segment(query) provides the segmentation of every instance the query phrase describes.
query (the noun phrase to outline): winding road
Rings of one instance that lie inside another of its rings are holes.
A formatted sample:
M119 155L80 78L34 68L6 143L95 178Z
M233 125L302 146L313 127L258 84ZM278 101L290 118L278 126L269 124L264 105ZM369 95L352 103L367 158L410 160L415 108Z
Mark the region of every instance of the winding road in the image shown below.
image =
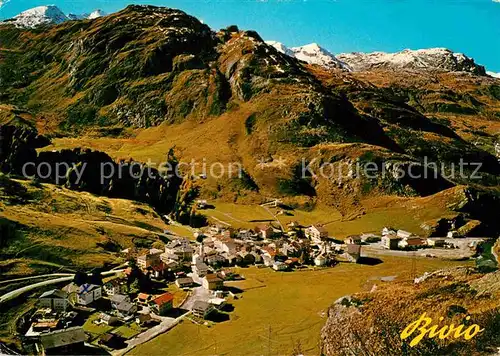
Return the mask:
M45 286L73 280L74 274L67 276L48 280L29 285L12 291L1 296L0 297L0 304L15 298L25 293L38 288ZM116 274L125 271L122 269L118 270L115 270L104 272L100 275L105 276ZM33 277L26 277L26 278L15 280L11 280L8 282L13 282L28 279ZM46 276L51 276L50 274ZM7 282L6 280L2 282Z

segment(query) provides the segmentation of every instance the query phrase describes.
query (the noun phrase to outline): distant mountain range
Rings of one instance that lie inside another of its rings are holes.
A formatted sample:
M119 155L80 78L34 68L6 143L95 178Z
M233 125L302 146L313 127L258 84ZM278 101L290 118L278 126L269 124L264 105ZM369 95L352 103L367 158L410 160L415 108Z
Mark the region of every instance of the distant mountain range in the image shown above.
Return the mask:
M415 70L434 70L452 72L468 72L479 75L487 75L498 78L500 73L487 72L483 66L476 64L474 60L461 53L457 53L445 48L436 48L413 50L407 49L394 53L377 52L369 53L361 53L357 52L334 55L326 49L315 43L290 48L282 43L275 41L266 41L267 44L272 46L280 52L309 64L319 65L329 69L340 69L346 71L364 71L374 69L391 69L396 70L400 69ZM49 5L29 9L3 22L14 24L18 27L32 28L40 25L57 24L72 20L95 19L108 14L98 9L89 14L64 14L57 6Z
M89 14L83 14L79 15L75 14L64 14L57 6L51 5L46 6L39 6L22 12L11 19L6 20L3 22L13 24L17 27L32 28L42 25L59 24L67 21L74 20L93 19L107 15L101 10L96 10Z
M375 69L390 69L397 70L401 69L414 70L433 70L449 72L468 72L479 75L485 75L498 76L498 74L491 72L487 73L484 67L475 63L474 60L461 53L457 53L445 48L436 48L413 50L408 49L394 53L377 52L369 53L361 53L357 52L334 55L327 50L315 43L310 44L298 47L289 48L280 42L272 41L265 42L274 47L280 52L310 64L320 65L327 68L337 68L349 71L363 71Z

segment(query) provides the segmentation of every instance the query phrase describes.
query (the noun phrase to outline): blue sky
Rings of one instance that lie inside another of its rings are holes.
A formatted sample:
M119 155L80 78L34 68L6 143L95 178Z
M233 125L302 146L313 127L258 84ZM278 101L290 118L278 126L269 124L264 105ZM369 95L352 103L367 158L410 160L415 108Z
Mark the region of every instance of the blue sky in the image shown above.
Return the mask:
M396 51L408 48L446 47L473 57L477 62L486 66L488 70L500 72L500 3L491 0L268 0L137 0L133 3L160 5L179 8L201 19L213 28L218 29L235 23L242 29L253 29L258 31L264 39L281 41L290 47L315 42L335 53L357 51ZM111 0L7 0L0 10L0 18L5 19L13 16L23 10L40 5L55 4L65 12L82 13L99 8L107 12L116 11L126 6L131 1Z

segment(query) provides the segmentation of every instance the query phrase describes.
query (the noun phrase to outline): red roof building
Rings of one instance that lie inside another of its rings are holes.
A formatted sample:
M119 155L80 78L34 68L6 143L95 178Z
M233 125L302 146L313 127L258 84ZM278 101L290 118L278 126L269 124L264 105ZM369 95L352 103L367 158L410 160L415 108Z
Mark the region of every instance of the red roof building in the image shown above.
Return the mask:
M151 305L151 307L157 311L159 315L163 316L167 314L169 310L173 309L173 304L174 296L170 293L167 292L159 296L152 300Z

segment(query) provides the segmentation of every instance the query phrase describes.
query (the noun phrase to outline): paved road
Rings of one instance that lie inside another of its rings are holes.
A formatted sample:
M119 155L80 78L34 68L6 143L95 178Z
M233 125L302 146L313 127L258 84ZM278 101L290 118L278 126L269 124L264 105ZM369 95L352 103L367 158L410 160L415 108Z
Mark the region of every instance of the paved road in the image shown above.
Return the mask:
M153 339L161 334L166 332L178 324L185 317L191 313L189 312L184 314L177 318L162 317L158 317L161 321L161 323L153 327L138 335L132 339L126 342L127 343L127 347L123 349L111 352L112 356L120 356L125 354L130 351L134 348Z
M74 275L69 275L69 276L52 279L45 281L40 282L23 287L10 292L0 296L0 304L17 297L29 291L45 286L73 280ZM124 271L123 269L121 270L116 270L104 272L103 271L102 276L106 276L119 273Z
M23 281L33 279L46 278L57 277L61 277L74 276L74 274L68 273L56 273L52 274L48 274L32 276L14 279L0 281L0 285L2 284L6 284Z

